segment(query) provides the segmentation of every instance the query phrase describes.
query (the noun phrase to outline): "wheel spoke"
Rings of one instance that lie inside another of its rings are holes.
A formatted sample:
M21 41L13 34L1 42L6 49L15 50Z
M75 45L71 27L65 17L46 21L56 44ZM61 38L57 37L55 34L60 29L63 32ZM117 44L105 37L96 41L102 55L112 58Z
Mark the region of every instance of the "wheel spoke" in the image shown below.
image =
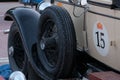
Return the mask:
M58 41L56 40L58 40L57 27L51 19L48 19L44 25L46 27L42 27L44 28L43 32L44 31L42 34L40 44L41 49L42 49L47 60L51 65L55 66L57 63L58 57L57 48L58 42L57 44Z
M23 48L22 41L20 37L20 34L17 32L16 32L13 39L13 49L14 47L13 57L17 66L18 66L18 68L22 69L24 67L25 63L25 53Z

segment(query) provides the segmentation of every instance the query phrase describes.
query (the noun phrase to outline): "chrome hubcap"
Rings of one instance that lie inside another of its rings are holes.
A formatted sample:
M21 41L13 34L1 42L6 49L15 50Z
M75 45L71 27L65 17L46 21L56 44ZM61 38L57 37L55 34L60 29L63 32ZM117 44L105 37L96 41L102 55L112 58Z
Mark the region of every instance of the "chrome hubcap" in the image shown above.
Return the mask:
M14 49L12 45L11 48L10 46L8 51L9 55L13 55L14 51Z
M45 44L43 40L41 40L40 45L41 49L44 50L45 48Z

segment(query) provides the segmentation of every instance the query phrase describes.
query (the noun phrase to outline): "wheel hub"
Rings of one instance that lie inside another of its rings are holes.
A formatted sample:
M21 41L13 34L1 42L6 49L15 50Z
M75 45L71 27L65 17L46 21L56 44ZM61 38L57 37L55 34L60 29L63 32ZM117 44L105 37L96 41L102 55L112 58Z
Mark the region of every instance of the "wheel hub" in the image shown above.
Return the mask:
M44 50L47 48L51 47L55 47L56 43L56 40L55 39L50 37L51 38L46 38L41 40L40 43L40 47L43 51Z
M10 46L8 51L9 55L13 55L14 53L14 49L12 45L11 48Z
M40 47L43 51L45 48L45 44L44 40L41 40L40 43Z

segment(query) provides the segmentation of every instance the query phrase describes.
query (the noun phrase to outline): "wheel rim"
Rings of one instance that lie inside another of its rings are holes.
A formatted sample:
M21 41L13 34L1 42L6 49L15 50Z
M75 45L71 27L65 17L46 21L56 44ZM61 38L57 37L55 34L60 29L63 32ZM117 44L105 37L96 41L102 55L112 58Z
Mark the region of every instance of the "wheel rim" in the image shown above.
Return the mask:
M43 28L44 28L42 33L40 37L39 44L40 44L41 54L40 52L41 55L40 56L42 55L42 58L40 57L42 59L44 59L45 63L47 63L47 67L48 66L52 68L54 68L56 66L58 59L58 44L57 46L58 42L57 44L58 41L57 28L54 22L50 19L48 19L43 26ZM44 65L44 62L43 63Z
M18 32L16 32L13 38L13 45L9 47L9 54L13 59L19 69L23 69L25 64L25 53L22 42L20 35Z

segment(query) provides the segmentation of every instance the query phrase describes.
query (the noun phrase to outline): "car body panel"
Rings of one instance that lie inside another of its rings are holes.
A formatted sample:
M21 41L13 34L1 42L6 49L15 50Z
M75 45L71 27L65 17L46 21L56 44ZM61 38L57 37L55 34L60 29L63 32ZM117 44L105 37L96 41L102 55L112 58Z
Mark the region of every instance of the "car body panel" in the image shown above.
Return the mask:
M86 13L79 17L75 17L73 14L73 10L75 14L78 15L84 11L84 8L81 6L77 4L75 5L70 3L69 1L65 0L60 1L61 0L57 1L56 1L55 5L58 5L59 2L62 4L61 7L64 7L70 14L72 18L74 24L77 40L77 49L80 50L85 49L88 54L92 57L108 66L118 71L120 71L120 62L119 64L120 58L120 53L119 55L120 49L120 40L119 33L120 35L119 27L120 21L119 23L120 17L120 11L116 9L112 9L112 0L89 0L88 5L89 5L89 9ZM74 9L74 5L75 7L75 12Z

